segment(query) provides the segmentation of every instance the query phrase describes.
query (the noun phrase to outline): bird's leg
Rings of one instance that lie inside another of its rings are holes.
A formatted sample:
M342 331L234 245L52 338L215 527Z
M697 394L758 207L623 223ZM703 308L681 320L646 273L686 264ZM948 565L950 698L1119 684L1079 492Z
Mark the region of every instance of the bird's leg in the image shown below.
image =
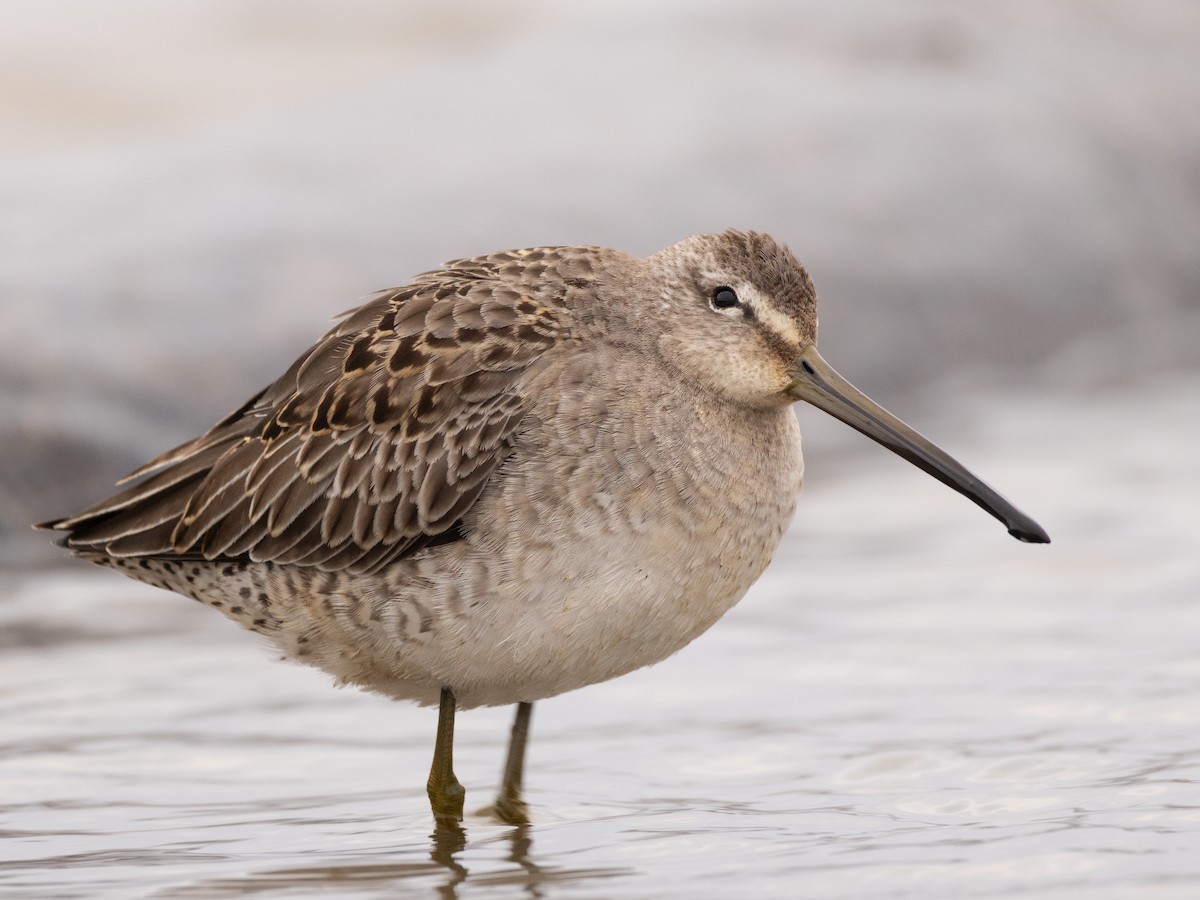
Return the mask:
M532 707L532 702L522 702L517 705L517 709L512 728L502 783L495 806L496 815L507 824L520 825L528 824L527 808L522 797L524 759Z
M427 787L433 813L436 819L443 820L462 821L465 791L453 773L453 748L456 702L452 689L443 687L441 691L437 736L433 761Z

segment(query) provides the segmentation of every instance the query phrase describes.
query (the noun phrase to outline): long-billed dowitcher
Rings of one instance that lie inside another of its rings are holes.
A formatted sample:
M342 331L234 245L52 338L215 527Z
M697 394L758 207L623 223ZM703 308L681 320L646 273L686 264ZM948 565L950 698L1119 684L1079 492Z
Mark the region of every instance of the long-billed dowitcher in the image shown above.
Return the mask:
M744 594L769 564L794 510L803 475L798 426L789 406L804 399L854 427L979 504L1021 541L1048 542L1043 529L945 453L852 387L818 355L816 301L810 277L788 249L765 234L730 231L692 237L644 259L596 247L541 247L453 261L348 313L283 375L201 436L158 457L127 477L134 484L79 515L48 523L78 556L207 603L246 628L267 636L290 658L322 668L341 682L441 708L429 792L435 816L460 819L465 793L451 770L455 706L518 704L496 812L507 821L523 821L522 767L532 702L659 662L702 634Z

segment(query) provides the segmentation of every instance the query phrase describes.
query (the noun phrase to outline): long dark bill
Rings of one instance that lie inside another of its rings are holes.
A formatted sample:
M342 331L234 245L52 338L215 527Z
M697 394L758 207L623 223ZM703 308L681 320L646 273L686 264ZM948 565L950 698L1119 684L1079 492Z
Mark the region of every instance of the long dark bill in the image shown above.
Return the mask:
M970 499L1004 524L1012 536L1024 542L1049 543L1050 538L1039 525L941 449L860 392L823 360L814 346L809 346L798 357L792 385L787 390L793 399L806 401L849 425Z

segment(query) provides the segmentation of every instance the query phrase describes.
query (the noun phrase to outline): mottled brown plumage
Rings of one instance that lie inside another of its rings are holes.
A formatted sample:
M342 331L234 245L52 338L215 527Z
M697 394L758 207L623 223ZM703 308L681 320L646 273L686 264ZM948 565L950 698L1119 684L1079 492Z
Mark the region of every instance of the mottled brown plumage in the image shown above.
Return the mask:
M803 472L792 402L807 400L841 418L973 499L1024 541L1048 541L1041 529L949 457L853 389L816 354L816 301L810 278L788 250L766 235L731 231L690 238L645 259L592 247L544 247L454 261L352 311L273 383L203 435L147 463L121 492L78 515L50 523L76 554L136 578L195 597L275 642L286 654L349 682L399 698L442 704L442 724L429 791L437 814L461 814L461 792L449 766L455 705L520 704L499 812L511 821L523 818L519 781L530 703L664 659L704 631L744 594L770 561L793 511Z
M198 557L205 560L242 559L357 574L373 572L448 535L475 501L511 445L511 436L526 411L521 379L545 351L567 337L562 314L567 291L586 288L590 267L579 253L549 247L454 262L353 310L280 378L203 435L154 459L124 480L151 476L79 515L51 524L71 533L67 545L80 552L98 551L113 557ZM520 279L533 277L540 283L537 300L520 289Z

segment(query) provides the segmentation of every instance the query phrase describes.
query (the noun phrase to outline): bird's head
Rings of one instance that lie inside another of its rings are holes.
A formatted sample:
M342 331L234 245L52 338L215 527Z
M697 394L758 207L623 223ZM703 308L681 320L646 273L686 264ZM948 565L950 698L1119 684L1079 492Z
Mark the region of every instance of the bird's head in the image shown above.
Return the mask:
M702 390L744 406L779 406L794 402L787 392L796 360L805 347L817 344L816 292L806 271L787 248L763 233L730 231L718 234L693 236L661 251L646 260L653 272L647 283L661 285L652 314L663 322L655 332L661 357Z
M764 233L729 231L718 234L692 236L649 257L644 263L651 268L643 284L656 284L647 312L661 322L652 332L663 360L702 390L739 406L767 408L804 400L841 420L964 495L1004 523L1013 537L1026 542L1043 543L1050 541L1044 530L945 452L857 390L824 361L817 350L816 294L807 272L787 248Z

